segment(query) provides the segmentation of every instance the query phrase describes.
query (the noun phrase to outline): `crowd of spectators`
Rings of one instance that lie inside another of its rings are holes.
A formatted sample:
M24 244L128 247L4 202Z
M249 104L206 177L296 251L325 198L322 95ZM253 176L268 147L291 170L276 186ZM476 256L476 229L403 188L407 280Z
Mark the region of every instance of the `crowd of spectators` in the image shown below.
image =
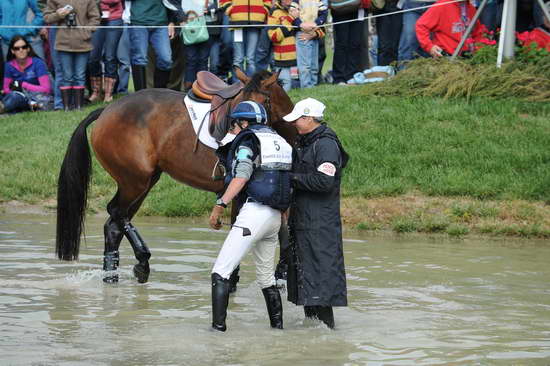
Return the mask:
M135 91L150 87L166 87L177 90L189 90L199 70L208 70L230 83L232 66L238 66L249 75L261 69L277 70L285 91L295 87L308 88L323 82L344 84L366 66L397 65L398 69L405 67L408 61L418 57L442 57L453 53L482 0L124 0L1 0L0 5L0 32L3 82L0 113L42 109L70 110L81 108L85 103L100 101L111 102L115 93L127 93L130 73ZM518 0L516 31L520 42L550 50L550 24L536 0ZM498 30L505 0L488 0L484 10L459 54L466 57L474 51L476 42ZM334 50L331 71L326 76L321 73L326 54L325 43ZM368 28L362 19L368 13L374 14L374 27ZM377 37L367 37L368 29L375 29ZM329 29L333 31L332 44L326 41ZM205 32L196 31L206 24L210 25ZM323 25L329 22L339 22L330 28ZM367 48L371 49L369 62ZM367 39L376 41L369 45Z

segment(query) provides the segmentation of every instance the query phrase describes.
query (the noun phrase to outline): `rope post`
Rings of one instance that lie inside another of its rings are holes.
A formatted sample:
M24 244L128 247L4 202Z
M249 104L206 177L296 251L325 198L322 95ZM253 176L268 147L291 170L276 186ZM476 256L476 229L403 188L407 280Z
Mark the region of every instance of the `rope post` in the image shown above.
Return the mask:
M517 0L505 0L502 18L500 39L499 40L499 44L497 60L497 67L501 67L503 59L510 59L514 57L515 32L516 22Z
M453 53L451 57L451 60L457 59L456 58L462 49L464 45L465 42L470 35L486 4L487 4L488 0L482 0L482 1L475 14L463 35L458 45Z

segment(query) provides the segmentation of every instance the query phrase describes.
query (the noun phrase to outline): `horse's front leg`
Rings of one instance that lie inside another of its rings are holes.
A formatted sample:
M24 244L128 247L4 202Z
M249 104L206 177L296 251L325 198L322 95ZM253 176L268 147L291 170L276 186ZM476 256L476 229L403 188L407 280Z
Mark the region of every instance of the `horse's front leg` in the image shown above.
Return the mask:
M146 283L150 274L149 259L152 256L147 246L135 227L134 227L130 221L125 220L123 228L124 234L129 241L133 249L135 256L139 263L134 266L133 271L134 275L137 279L139 283Z

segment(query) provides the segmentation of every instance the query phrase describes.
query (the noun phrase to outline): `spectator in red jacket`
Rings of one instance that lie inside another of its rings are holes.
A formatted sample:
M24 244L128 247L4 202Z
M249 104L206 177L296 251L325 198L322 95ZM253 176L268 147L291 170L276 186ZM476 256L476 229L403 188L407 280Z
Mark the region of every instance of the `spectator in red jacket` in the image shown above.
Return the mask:
M452 55L476 12L476 9L466 0L451 3L450 0L438 0L432 8L431 8L419 18L416 24L416 34L421 47L433 57L442 57L445 53ZM478 20L470 35L473 42L466 42L460 53L474 51L474 44L480 41L486 29Z

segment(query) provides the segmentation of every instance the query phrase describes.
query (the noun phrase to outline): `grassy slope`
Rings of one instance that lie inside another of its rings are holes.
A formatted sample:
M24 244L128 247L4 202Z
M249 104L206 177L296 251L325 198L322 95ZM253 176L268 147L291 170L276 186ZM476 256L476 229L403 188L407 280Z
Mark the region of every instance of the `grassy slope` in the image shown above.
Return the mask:
M421 231L426 228L425 221L437 221L433 226L437 228L440 220L447 233L454 230L455 218L464 213L454 200L445 207L456 207L449 215L435 216L422 221L417 210L399 212L374 226L370 224L367 198L383 199L412 193L416 196L455 197L486 200L521 200L550 202L550 106L513 100L490 100L452 101L433 98L418 98L378 97L370 95L368 87L343 87L323 86L310 90L295 90L290 95L296 101L307 96L318 98L328 105L326 119L339 135L352 158L344 178L343 191L346 204L356 217L350 222L364 228L392 228L397 231ZM93 108L80 112L25 113L0 119L0 201L18 200L33 203L55 199L57 174L70 136L75 127ZM181 216L199 215L207 212L211 206L213 195L185 187L164 176L146 200L140 213L148 215ZM116 190L111 180L94 159L94 174L91 195L91 209L102 211ZM500 209L491 217L498 220Z

